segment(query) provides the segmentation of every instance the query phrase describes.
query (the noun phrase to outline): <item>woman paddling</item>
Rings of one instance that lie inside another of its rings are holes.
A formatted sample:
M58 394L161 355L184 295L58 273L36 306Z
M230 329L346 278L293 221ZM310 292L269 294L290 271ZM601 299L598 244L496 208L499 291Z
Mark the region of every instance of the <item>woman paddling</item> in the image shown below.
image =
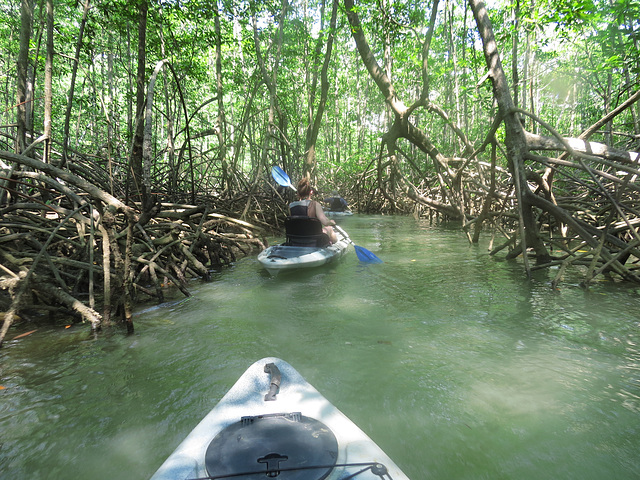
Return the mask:
M298 182L297 189L299 200L294 202L290 203L289 207L291 216L307 216L311 218L316 218L323 224L323 231L329 238L332 244L337 242L337 237L332 227L336 222L328 219L324 213L321 205L316 201L310 198L314 192L308 178L304 177Z

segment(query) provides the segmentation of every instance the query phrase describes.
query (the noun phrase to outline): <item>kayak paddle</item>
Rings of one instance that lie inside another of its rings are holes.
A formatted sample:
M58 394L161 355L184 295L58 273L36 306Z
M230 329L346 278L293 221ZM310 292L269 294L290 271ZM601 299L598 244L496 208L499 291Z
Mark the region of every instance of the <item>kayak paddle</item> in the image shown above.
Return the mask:
M355 244L341 228L336 225L332 225L336 230L342 234L344 238L349 240L349 241L354 247L357 256L360 261L364 263L383 263L383 261L370 251L362 247ZM278 184L284 187L291 187L294 191L298 191L293 186L288 175L278 166L274 165L271 170L272 177Z
M295 187L291 183L289 176L277 165L272 167L271 172L273 179L280 185L284 187L291 187L295 191L297 191Z
M364 263L383 263L383 261L372 252L363 247L357 245L351 240L343 229L336 225L331 226L336 230L346 239L352 244L355 250L357 256L360 261Z

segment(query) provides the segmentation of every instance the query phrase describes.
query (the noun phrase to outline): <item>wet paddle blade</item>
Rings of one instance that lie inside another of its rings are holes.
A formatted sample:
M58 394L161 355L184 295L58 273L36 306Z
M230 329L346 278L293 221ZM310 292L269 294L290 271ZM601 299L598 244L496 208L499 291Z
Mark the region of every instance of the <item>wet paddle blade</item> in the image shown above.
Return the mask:
M360 261L364 263L383 263L383 261L370 251L364 248L353 243L353 242L348 236L346 232L339 226L334 224L333 229L342 235L347 241L353 245L357 256Z
M273 179L280 185L284 187L291 187L295 192L296 190L291 183L290 179L286 173L277 165L272 167L271 172Z
M360 261L366 263L382 263L384 262L373 253L365 248L354 244L354 248L357 256Z

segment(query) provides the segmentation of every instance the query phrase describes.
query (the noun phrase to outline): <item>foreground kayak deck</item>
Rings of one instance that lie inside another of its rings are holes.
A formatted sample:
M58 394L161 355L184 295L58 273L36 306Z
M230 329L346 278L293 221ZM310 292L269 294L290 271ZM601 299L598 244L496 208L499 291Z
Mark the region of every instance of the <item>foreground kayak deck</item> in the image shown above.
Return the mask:
M349 240L347 236L346 238L341 238L335 243L325 248L279 245L275 245L268 248L261 252L258 256L258 260L265 269L272 275L276 275L282 271L316 267L329 263L343 256L346 252L349 245Z
M409 480L398 467L371 439L302 377L291 365L277 358L270 357L257 361L246 371L212 411L195 428L156 472L151 480L204 479L221 479L225 478L252 479L276 478L280 480L340 480L350 478L358 480Z

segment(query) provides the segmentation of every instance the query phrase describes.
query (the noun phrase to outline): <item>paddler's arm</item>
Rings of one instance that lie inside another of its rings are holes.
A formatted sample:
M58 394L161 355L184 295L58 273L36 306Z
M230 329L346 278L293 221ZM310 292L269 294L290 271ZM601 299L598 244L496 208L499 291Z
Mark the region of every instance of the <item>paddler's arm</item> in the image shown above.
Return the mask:
M336 224L336 222L327 218L323 211L323 209L319 202L315 201L315 214L316 216L324 226L332 226Z

